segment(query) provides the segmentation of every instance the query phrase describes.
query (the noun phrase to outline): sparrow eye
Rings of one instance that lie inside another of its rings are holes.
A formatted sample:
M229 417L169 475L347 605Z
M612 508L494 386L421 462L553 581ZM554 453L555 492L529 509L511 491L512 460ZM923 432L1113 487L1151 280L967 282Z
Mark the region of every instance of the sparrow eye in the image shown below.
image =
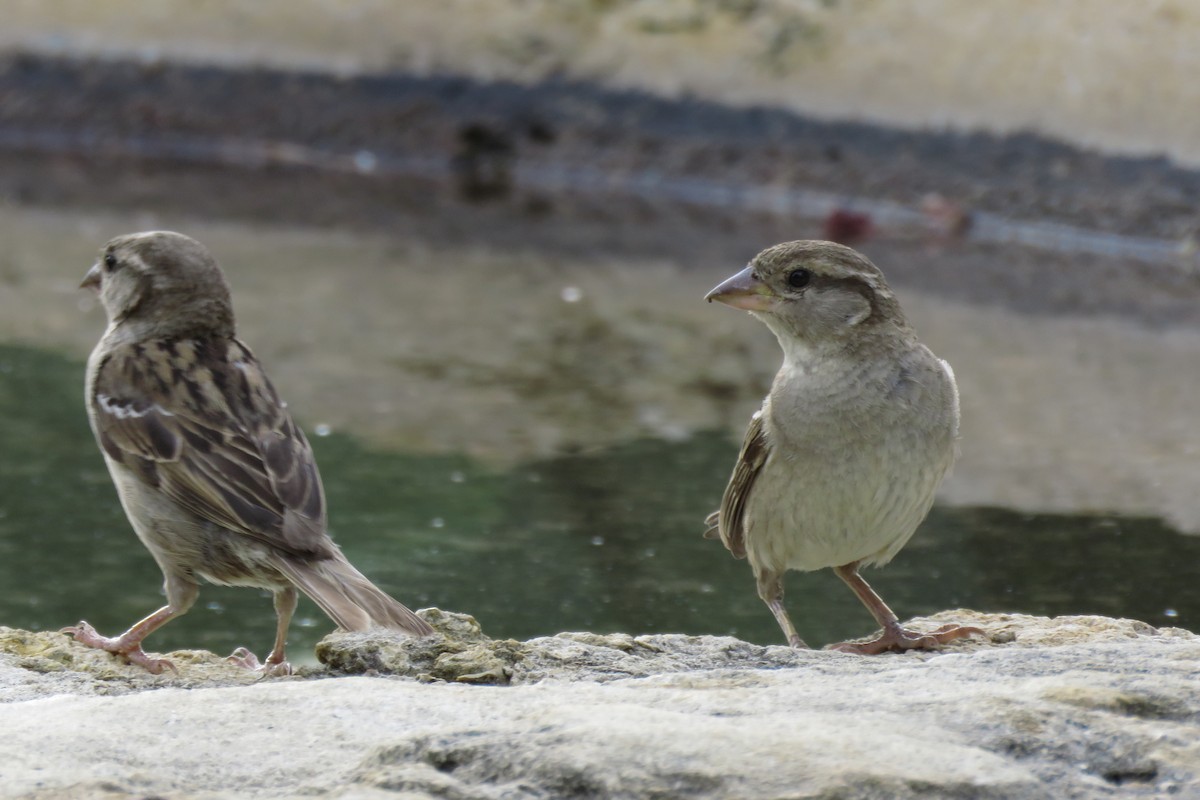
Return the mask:
M104 263L107 270L111 271L116 268L118 263L117 259L113 253L110 252L105 254L104 259Z
M809 270L801 268L794 270L788 274L787 279L789 286L797 289L802 288L809 284L812 275Z

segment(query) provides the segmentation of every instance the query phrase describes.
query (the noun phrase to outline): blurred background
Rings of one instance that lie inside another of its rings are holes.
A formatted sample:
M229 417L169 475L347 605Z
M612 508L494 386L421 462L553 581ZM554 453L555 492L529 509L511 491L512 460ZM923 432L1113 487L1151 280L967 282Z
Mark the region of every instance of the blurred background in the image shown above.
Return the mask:
M329 494L332 532L354 563L405 603L474 613L490 635L524 637L574 629L732 634L767 644L780 638L746 567L700 534L726 483L746 421L759 404L780 359L772 334L748 316L702 302L705 292L764 247L791 238L831 238L861 248L885 271L923 339L956 369L963 401L962 457L928 522L890 567L867 576L903 618L955 607L1047 614L1099 613L1197 629L1200 507L1200 305L1200 83L1200 2L1148 2L1095 9L1082 0L969 4L943 0L457 0L156 3L51 1L7 3L0 40L0 624L39 630L87 620L113 634L160 604L158 571L127 525L84 418L83 361L104 327L103 311L76 285L107 238L137 229L171 228L199 238L214 251L232 282L241 336L254 348L313 442ZM267 649L274 621L269 599L252 590L207 587L193 613L153 636L151 648ZM816 644L869 632L872 622L832 574L790 575L787 600L802 635ZM298 654L333 627L313 605L302 606L292 642Z

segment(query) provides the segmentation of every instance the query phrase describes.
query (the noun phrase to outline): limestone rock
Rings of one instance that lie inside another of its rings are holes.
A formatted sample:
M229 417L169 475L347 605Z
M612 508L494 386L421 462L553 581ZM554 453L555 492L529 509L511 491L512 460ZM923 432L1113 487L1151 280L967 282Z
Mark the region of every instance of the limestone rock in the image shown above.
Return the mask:
M601 682L673 672L728 668L740 670L797 666L824 655L779 646L763 647L727 637L668 634L633 636L626 634L563 633L522 642L488 639L473 617L432 609L418 612L439 634L422 640L382 631L331 634L319 643L316 652L321 663L340 674L388 674L430 680L509 685L536 682L549 679Z
M983 627L991 636L961 642L941 653L869 656L758 646L723 637L563 634L523 642L491 640L466 616L429 609L420 613L443 634L420 641L377 634L338 634L319 646L324 666L296 679L264 679L242 687L216 656L171 654L180 665L180 676L136 676L106 654L88 651L60 634L0 630L0 781L6 797L266 798L270 797L439 798L1015 798L1200 797L1200 637L1185 631L1099 617L1047 618L955 611L908 623L919 628L952 621Z

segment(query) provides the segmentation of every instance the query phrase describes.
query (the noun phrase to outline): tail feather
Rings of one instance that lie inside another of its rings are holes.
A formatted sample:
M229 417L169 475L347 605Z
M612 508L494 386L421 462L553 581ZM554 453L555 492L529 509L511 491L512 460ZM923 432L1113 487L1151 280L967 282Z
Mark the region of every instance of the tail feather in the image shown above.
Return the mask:
M317 561L304 562L281 556L274 559L274 565L343 629L350 631L363 631L378 627L402 631L418 637L431 634L435 631L409 609L382 591L345 559L340 552L330 558Z

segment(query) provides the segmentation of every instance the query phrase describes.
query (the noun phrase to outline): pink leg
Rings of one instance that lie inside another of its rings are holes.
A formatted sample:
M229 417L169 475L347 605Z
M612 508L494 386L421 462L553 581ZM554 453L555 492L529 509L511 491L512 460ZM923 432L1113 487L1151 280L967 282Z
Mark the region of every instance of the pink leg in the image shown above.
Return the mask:
M64 628L60 632L71 634L80 643L118 655L127 661L142 667L152 674L158 674L168 668L177 673L178 671L170 661L150 657L142 650L141 643L150 634L174 618L187 612L195 601L199 586L186 580L169 576L165 583L169 603L138 622L118 637L102 637L87 621L81 621L77 625Z
M255 654L244 647L237 648L227 660L249 669L260 671L267 676L291 675L293 671L291 666L286 660L286 642L288 629L298 601L298 592L293 586L274 592L274 604L277 614L277 632L273 647L265 662L261 664Z
M900 652L913 649L932 650L957 639L976 634L985 635L984 631L978 628L950 624L926 634L905 630L899 623L898 618L858 573L858 561L835 568L835 572L851 589L870 612L883 631L879 638L863 643L845 642L829 646L825 649L868 655L879 654L890 650Z
M756 574L758 594L774 615L790 646L799 649L807 649L808 645L799 636L783 604L784 591L782 581L783 573L763 569Z

